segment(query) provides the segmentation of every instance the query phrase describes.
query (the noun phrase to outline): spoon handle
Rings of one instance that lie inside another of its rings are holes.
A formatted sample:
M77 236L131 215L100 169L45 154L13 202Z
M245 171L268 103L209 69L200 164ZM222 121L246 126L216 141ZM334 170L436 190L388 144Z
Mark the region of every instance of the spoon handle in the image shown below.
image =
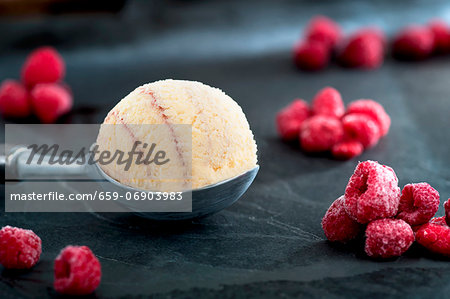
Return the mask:
M69 177L80 176L84 176L88 174L88 165L84 157L80 157L76 162L64 164L56 163L52 162L52 155L47 155L43 156L39 154L32 155L32 150L22 146L9 146L8 144L4 144L1 148L0 159L0 171L2 172L3 178L2 183L6 180L40 179L54 178L55 179L63 179Z

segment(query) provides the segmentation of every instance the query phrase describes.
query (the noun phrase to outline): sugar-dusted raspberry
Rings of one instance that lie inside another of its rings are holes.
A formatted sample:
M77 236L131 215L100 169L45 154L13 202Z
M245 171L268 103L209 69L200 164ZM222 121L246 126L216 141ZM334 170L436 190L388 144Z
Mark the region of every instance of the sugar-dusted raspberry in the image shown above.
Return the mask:
M73 295L86 295L92 293L97 288L100 283L101 277L101 266L99 261L97 258L87 246L66 246L60 253L55 260L54 265L54 287L56 291L62 294Z
M324 16L315 16L309 23L305 31L305 36L308 41L316 41L324 43L328 46L328 49L335 47L342 35L340 26L335 22L329 18Z
M435 214L439 208L440 201L439 198L439 193L427 183L418 183L414 184L409 184L404 186L400 199L398 213L396 218L404 220L412 226L420 225L429 221Z
M345 115L342 119L342 123L344 131L345 138L349 140L357 140L362 144L364 148L368 148L372 147L378 143L380 136L379 128L377 124L372 118L365 114L359 113L353 113Z
M362 30L349 37L347 41L344 44L338 56L338 60L343 66L356 68L374 69L380 67L384 59L384 54L385 42L383 37L374 30Z
M294 61L299 68L304 70L311 71L315 71L323 69L328 65L330 57L330 52L327 47L325 43L321 42L311 41L301 41L294 46Z
M421 26L409 26L401 31L394 39L392 47L392 50L394 57L404 60L419 60L427 58L433 50L434 44L434 39L432 31L429 28Z
M347 160L360 155L363 151L364 148L362 144L358 141L352 140L354 141L343 141L336 144L332 147L332 154L334 158L342 160Z
M310 152L320 152L330 150L334 144L338 143L342 139L343 135L343 131L341 122L335 118L321 115L317 115L308 119L302 124L300 134L300 142L301 146L305 151Z
M368 256L378 258L387 258L401 256L411 246L415 239L413 230L408 223L400 219L379 219L368 224L365 234L366 238L365 245L365 251Z
M390 117L385 111L382 105L377 102L373 100L367 99L361 99L352 102L348 105L347 110L347 114L356 113L362 113L367 115L371 117L378 125L380 129L381 136L385 136L388 132L390 127L391 121Z
M301 99L296 99L288 106L284 108L277 114L276 119L277 129L282 139L287 140L295 140L299 138L300 128L302 124L310 115L310 110L307 102Z
M434 21L430 22L429 27L433 35L434 39L434 52L440 54L450 53L450 28L444 21L440 20L432 20Z
M31 106L29 100L29 96L27 91L25 87L20 83L14 80L4 80L0 87L0 112L3 116L8 117L25 117L29 115L31 110Z
M430 222L423 225L420 228L416 233L416 239L418 243L432 252L450 257L450 228L443 220L443 216L438 218L433 218Z
M38 83L52 83L60 81L64 77L65 73L65 66L64 61L60 54L52 47L42 47L33 51L27 58L22 68L22 79L25 84L30 87Z
M445 213L445 218L446 222L450 227L450 198L444 203Z
M0 231L0 262L5 268L18 269L27 269L33 267L39 260L42 250L42 244L41 240L33 231L9 226L5 226Z
M313 99L312 104L312 111L314 115L321 115L332 116L338 118L342 117L344 115L345 111L344 103L343 103L341 95L337 90L331 87L325 87L318 92Z
M350 179L345 191L345 207L348 214L357 221L363 224L378 219L392 217L397 214L400 195L400 190L397 177L393 169L387 166L382 165L377 162L368 160L364 162L359 163Z
M344 206L344 196L341 196L332 203L322 220L322 227L324 232L326 236L329 241L334 241L345 242L353 239L357 236L361 229L361 225L353 219L347 215Z
M31 92L31 100L34 111L40 120L44 123L51 123L55 122L57 118L66 113L71 109L72 105L72 98L65 88L62 87L57 84L53 84L39 84L34 87Z

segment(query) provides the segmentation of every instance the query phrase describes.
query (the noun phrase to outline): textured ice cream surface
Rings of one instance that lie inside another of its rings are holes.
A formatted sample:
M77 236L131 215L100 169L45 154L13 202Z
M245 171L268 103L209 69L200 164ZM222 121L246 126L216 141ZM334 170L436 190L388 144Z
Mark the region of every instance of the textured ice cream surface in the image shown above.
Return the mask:
M161 166L149 165L133 165L125 172L124 166L113 163L101 166L104 171L113 178L127 185L148 190L168 189L160 184L162 180L166 185L170 179L180 179L180 175L189 180L190 188L196 189L234 177L255 167L257 163L256 144L246 118L240 106L231 98L222 91L199 82L176 80L163 80L143 85L137 88L124 98L108 113L100 130L97 140L100 150L114 151L118 149L130 148L135 141L154 143L165 150L172 159L170 163ZM157 131L151 128L158 124ZM186 133L187 126L192 134Z

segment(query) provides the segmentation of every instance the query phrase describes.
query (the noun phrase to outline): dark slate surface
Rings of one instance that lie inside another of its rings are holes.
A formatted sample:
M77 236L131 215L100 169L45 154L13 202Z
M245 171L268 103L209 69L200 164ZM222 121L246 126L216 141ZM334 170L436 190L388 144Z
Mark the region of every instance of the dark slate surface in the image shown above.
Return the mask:
M0 214L0 223L33 229L43 240L43 254L40 262L32 271L16 273L0 269L0 298L57 296L52 287L52 262L61 248L68 244L84 244L90 246L102 263L104 276L95 296L102 298L155 296L160 297L349 297L370 298L409 297L446 298L450 292L450 261L433 256L416 246L401 258L380 262L366 258L360 245L335 246L326 242L320 226L321 218L332 201L342 194L357 161L338 162L325 157L307 157L295 146L278 141L273 122L275 111L296 97L310 99L319 88L330 84L341 91L346 102L359 98L373 98L381 102L393 118L391 133L373 149L364 153L359 160L373 159L394 167L402 185L411 182L428 181L441 193L443 200L450 196L449 140L450 86L450 57L437 58L421 63L401 63L388 59L380 70L369 72L347 70L334 66L321 73L313 74L298 72L290 62L290 49L308 18L315 13L325 13L337 19L348 32L362 25L377 24L390 34L407 22L426 22L430 17L441 16L450 22L450 4L446 1L354 1L297 2L293 1L222 1L176 1L130 2L120 15L77 16L24 20L0 20L0 78L17 77L19 67L27 52L35 46L47 43L57 46L68 62L67 80L74 92L76 104L74 112L61 121L84 123L98 123L114 104L139 84L164 78L199 80L221 88L242 105L255 134L259 149L260 173L249 191L232 207L206 219L185 223L154 223L128 215L104 214Z

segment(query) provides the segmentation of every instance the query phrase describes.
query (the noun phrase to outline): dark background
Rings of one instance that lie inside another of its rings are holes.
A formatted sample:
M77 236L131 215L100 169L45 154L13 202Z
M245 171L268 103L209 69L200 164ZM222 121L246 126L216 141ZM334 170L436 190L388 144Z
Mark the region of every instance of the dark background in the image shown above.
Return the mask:
M52 263L61 248L69 244L88 245L100 259L103 271L102 283L92 297L106 298L127 297L255 297L279 296L385 298L393 297L426 298L446 298L450 292L450 261L429 254L416 245L400 258L379 262L367 258L359 244L340 246L327 243L320 226L321 218L332 201L342 194L357 161L340 162L324 157L306 157L297 147L279 142L274 125L275 112L298 96L309 101L319 88L329 85L340 90L346 103L359 98L372 98L382 103L392 118L391 132L376 147L364 153L358 160L377 160L394 168L402 186L407 183L427 181L441 193L441 203L450 196L449 142L450 138L450 57L439 57L418 63L402 63L388 58L380 69L373 71L347 70L334 65L320 73L306 73L296 70L291 61L291 48L310 17L320 13L335 18L348 33L364 25L378 25L389 35L408 23L425 23L434 16L450 21L450 3L446 1L343 1L127 1L103 12L91 12L20 17L2 16L0 20L0 78L18 78L21 64L28 53L35 47L48 44L56 46L67 62L67 81L74 93L75 107L71 114L62 118L60 122L98 123L118 101L136 87L144 83L166 78L196 80L221 88L241 105L255 134L261 170L248 192L233 206L211 217L186 223L156 223L125 214L86 214L0 213L0 224L33 229L43 239L43 252L40 263L30 271L17 272L0 269L0 298L57 296L52 287Z

